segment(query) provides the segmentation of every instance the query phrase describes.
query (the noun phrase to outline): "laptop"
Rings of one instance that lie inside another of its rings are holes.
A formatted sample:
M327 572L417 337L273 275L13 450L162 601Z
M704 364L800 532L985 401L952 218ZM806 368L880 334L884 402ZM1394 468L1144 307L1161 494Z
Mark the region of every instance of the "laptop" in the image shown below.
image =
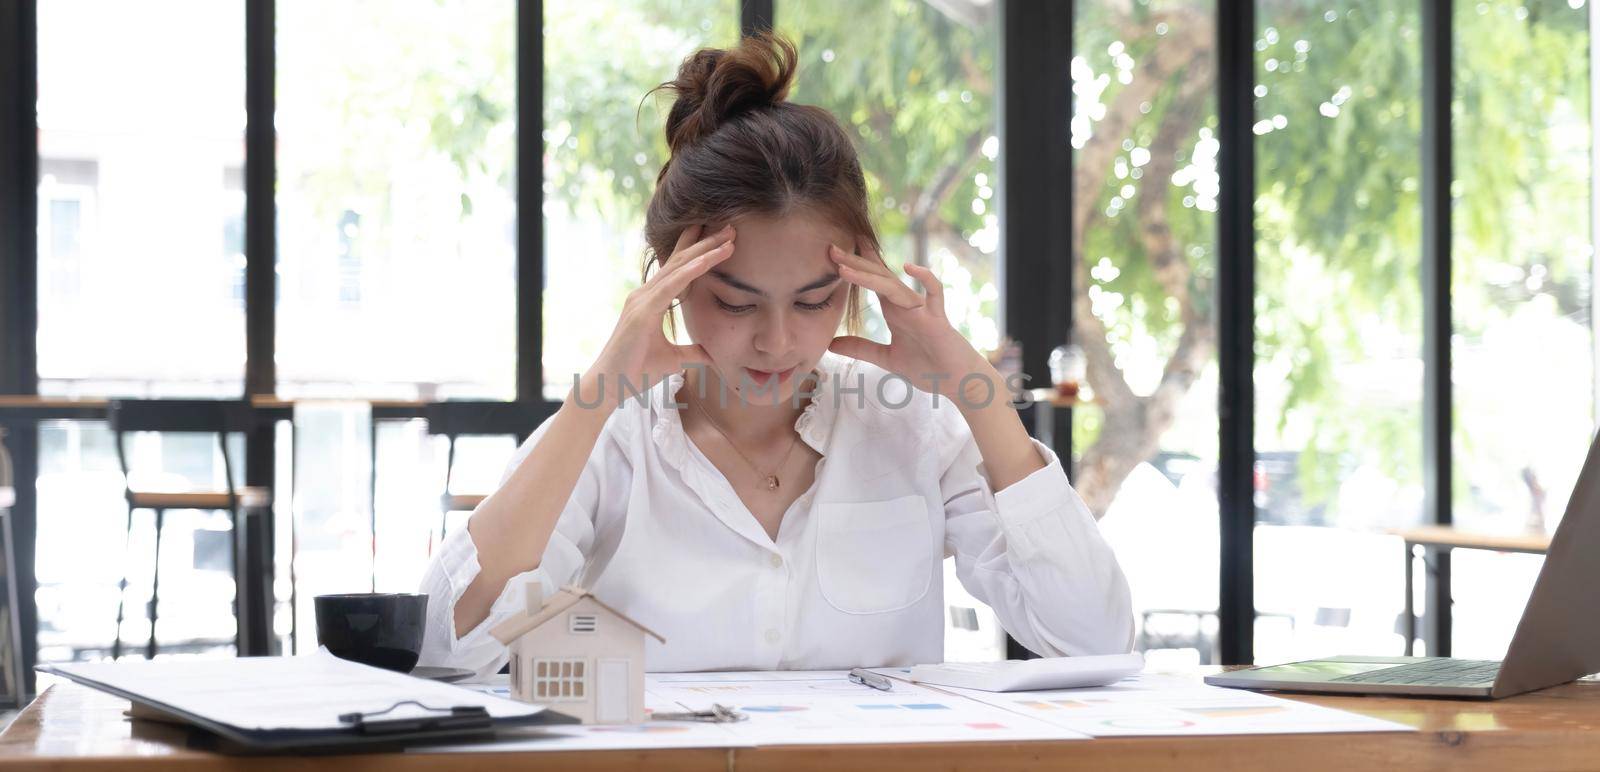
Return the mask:
M1246 669L1206 676L1205 683L1221 686L1306 692L1500 698L1563 683L1600 671L1600 437L1595 438L1503 662L1431 657L1342 656Z

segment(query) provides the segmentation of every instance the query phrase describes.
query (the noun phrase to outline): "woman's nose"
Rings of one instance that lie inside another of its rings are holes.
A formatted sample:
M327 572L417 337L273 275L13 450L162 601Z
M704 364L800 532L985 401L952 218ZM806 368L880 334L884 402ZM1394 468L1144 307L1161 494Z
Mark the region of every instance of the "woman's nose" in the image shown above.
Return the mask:
M779 312L768 315L757 330L754 342L755 348L765 354L780 355L788 353L792 347L789 330L791 326L783 313Z

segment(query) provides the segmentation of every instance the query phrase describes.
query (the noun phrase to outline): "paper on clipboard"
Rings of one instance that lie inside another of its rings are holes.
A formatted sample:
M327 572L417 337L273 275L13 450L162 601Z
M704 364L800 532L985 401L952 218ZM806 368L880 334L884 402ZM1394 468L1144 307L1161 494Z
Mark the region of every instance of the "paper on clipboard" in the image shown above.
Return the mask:
M374 713L411 700L433 709L481 705L492 719L529 717L544 711L543 707L351 662L320 652L308 656L59 664L39 668L89 686L116 693L176 717L194 716L245 731L342 730L350 726L339 717L347 713ZM428 717L432 712L409 703L383 715L387 718Z

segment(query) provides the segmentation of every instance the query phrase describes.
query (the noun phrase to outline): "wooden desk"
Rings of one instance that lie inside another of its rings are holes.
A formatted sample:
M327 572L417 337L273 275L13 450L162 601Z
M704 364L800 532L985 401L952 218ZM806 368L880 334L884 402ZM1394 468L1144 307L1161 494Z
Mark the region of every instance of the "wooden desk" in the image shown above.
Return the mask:
M1071 398L1061 396L1055 388L1036 388L1028 390L1029 396L1034 403L1046 405L1053 407L1070 409L1080 407L1090 402L1076 397Z
M533 769L777 770L782 769L883 770L1048 768L1052 770L1130 768L1169 769L1373 769L1591 769L1600 758L1600 683L1585 681L1497 701L1436 700L1387 697L1304 696L1300 699L1407 724L1422 731L1411 733L1112 738L1083 741L851 746L798 746L746 749L450 754L374 754L313 757L231 758L187 748L187 729L124 718L127 701L73 684L53 686L25 710L0 737L0 764L117 770L357 770Z
M15 423L29 423L46 420L68 419L91 420L101 420L105 418L108 400L100 398L77 399L19 395L0 394L0 421Z
M9 420L14 422L70 419L85 420L101 420L105 418L110 399L101 397L79 398L0 394L0 420ZM287 420L291 419L295 400L269 395L250 396L251 405L268 421ZM418 400L370 400L374 411L386 417L412 418L420 417L426 402Z
M1527 532L1496 534L1462 530L1452 526L1428 526L1401 530L1393 532L1409 544L1449 548L1464 548L1519 553L1544 554L1548 549L1551 539L1550 535L1540 532Z
M1454 549L1474 549L1514 553L1543 554L1547 552L1552 537L1542 532L1490 533L1469 531L1450 526L1425 526L1391 531L1403 539L1405 560L1404 605L1405 655L1411 655L1416 639L1416 616L1414 607L1413 572L1414 547L1421 546L1436 552L1448 552Z
M1057 414L1057 410L1068 411L1086 406L1092 403L1079 399L1061 397L1054 388L1038 388L1028 390L1028 396L1032 400L1034 419L1033 437L1053 450L1062 458L1064 464L1070 465L1070 461L1067 457L1070 443L1065 440L1072 434L1072 428L1069 422L1065 419L1070 413Z

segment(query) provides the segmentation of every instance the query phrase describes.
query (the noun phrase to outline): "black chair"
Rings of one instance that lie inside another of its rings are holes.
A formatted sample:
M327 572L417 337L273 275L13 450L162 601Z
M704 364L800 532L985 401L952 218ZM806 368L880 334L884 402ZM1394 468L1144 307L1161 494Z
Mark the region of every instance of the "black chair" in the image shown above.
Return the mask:
M487 493L457 494L450 492L457 438L468 436L511 436L520 445L552 411L552 407L543 402L446 401L427 404L422 412L428 424L428 434L445 436L448 441L445 482L441 502L440 541L444 539L448 516L451 512L472 511L487 498Z
M234 463L227 442L229 434L248 432L253 427L254 414L249 402L242 400L112 400L107 413L120 468L124 476L128 511L125 538L131 539L135 509L150 509L154 515L155 536L151 592L146 611L151 626L145 652L147 660L157 653L156 623L158 618L160 547L165 514L168 509L227 511L230 519L230 569L234 582L235 649L239 647L238 609L241 581L238 537L241 511L265 509L271 506L271 492L264 488L235 486L233 474ZM203 433L216 435L224 467L225 489L218 491L178 492L137 491L132 487L125 443L126 435L137 432L184 433ZM115 638L112 649L113 660L121 657L123 643L121 634L128 580L126 566L120 584Z

